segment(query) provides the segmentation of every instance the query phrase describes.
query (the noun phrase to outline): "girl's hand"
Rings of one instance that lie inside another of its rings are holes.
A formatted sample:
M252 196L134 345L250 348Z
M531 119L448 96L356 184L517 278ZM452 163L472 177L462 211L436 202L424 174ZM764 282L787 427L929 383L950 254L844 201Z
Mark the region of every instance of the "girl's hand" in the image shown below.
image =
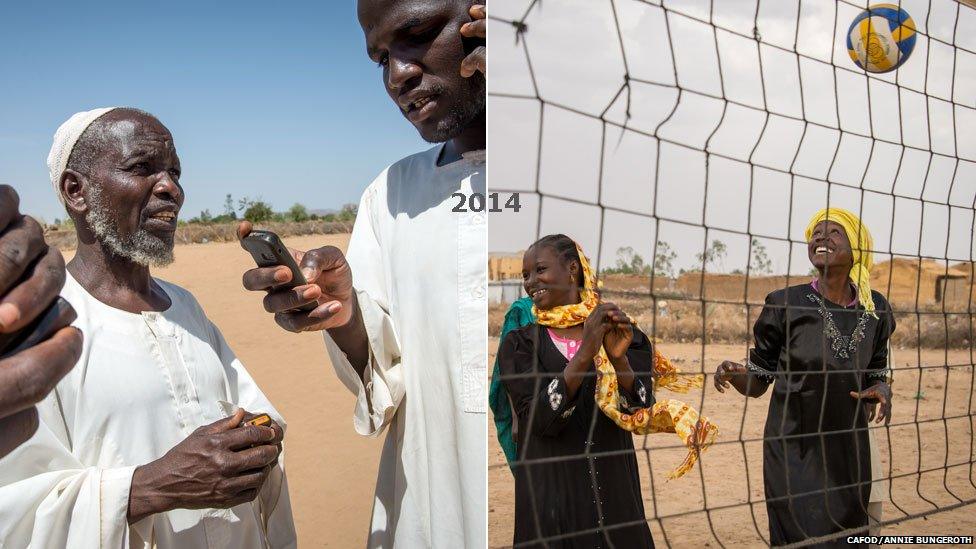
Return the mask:
M632 323L629 317L613 303L606 303L604 322L606 326L603 341L603 346L611 362L616 365L623 361L633 339Z
M577 354L582 355L581 358L591 361L596 357L602 344L603 337L605 333L605 327L601 319L601 309L602 305L598 305L596 309L587 317L583 324L583 332L581 344Z

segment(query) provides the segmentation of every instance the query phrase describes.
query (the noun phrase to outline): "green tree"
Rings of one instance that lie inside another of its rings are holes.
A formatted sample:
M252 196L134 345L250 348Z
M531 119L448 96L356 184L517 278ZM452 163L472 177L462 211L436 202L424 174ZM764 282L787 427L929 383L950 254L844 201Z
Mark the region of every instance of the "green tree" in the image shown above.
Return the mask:
M651 271L651 267L645 263L645 261L641 255L635 253L632 247L622 247L617 250L616 266L602 270L607 274L628 274L649 275Z
M758 274L771 274L773 270L772 267L772 262L767 253L766 248L758 239L752 237L751 244L752 248L751 259L751 270Z
M347 222L354 221L358 212L358 205L354 204L345 204L342 208L338 215L336 217L337 220Z
M255 201L247 201L247 207L243 213L245 219L254 223L261 223L272 219L275 215L270 205L260 200Z
M201 211L201 212L198 218L192 219L190 221L191 223L196 222L202 224L209 224L213 223L214 219L213 215L209 212L208 208Z
M295 222L301 222L306 221L310 219L310 217L305 206L299 203L295 203L289 210L287 214L288 218Z

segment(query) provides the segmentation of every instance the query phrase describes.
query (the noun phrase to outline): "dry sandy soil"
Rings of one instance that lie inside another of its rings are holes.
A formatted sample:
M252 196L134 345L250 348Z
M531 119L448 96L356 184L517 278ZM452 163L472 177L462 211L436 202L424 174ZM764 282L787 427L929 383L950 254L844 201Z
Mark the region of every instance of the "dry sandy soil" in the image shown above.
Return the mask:
M678 480L666 481L667 473L680 462L685 452L675 435L661 434L635 437L646 514L656 543L676 547L762 547L768 534L763 496L761 439L769 396L748 401L733 390L722 395L712 388L708 377L705 390L677 396L662 390L657 398L678 398L693 405L720 427L718 442L703 454L701 466ZM883 519L890 520L951 505L959 500L976 499L976 487L971 466L973 447L973 361L968 351L928 351L900 350L895 352L893 419L889 427L875 430L885 472L892 464L893 500L903 511L886 501ZM489 452L489 547L511 546L514 518L513 480L490 423ZM885 527L883 534L976 535L976 506L971 505ZM680 344L661 344L661 349L685 372L712 370L724 359L740 360L745 354L745 346ZM961 365L953 368L918 369L918 365L928 366ZM498 338L490 338L490 348L497 348ZM944 477L947 454L950 467ZM702 512L705 501L711 513ZM918 475L916 471L936 470Z
M250 256L235 242L180 246L176 247L176 261L168 267L154 271L154 275L182 286L194 294L208 315L221 330L232 348L289 424L285 445L285 461L300 547L363 547L366 538L379 455L382 440L364 438L354 432L352 424L353 397L334 374L319 334L292 334L280 329L262 307L260 294L245 291L241 285L241 274L253 265ZM349 235L314 235L284 239L289 246L304 249L330 244L345 248Z

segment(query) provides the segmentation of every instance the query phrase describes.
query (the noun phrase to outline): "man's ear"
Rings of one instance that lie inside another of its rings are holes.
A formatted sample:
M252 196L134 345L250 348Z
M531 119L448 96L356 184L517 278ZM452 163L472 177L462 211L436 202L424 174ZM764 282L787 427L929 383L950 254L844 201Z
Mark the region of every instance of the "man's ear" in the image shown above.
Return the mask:
M71 212L82 214L86 213L89 208L86 198L87 192L87 186L91 184L89 179L84 175L74 170L68 169L63 172L60 180L59 191L67 209Z

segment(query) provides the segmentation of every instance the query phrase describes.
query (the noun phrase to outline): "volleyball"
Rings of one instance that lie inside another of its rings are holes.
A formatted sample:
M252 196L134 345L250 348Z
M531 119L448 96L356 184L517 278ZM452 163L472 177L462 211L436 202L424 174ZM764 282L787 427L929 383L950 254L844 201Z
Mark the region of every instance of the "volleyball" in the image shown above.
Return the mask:
M906 11L893 4L875 4L862 12L855 18L850 26L847 37L848 54L857 66L869 72L882 73L895 70L907 60L913 51L916 39L916 29L914 21Z

